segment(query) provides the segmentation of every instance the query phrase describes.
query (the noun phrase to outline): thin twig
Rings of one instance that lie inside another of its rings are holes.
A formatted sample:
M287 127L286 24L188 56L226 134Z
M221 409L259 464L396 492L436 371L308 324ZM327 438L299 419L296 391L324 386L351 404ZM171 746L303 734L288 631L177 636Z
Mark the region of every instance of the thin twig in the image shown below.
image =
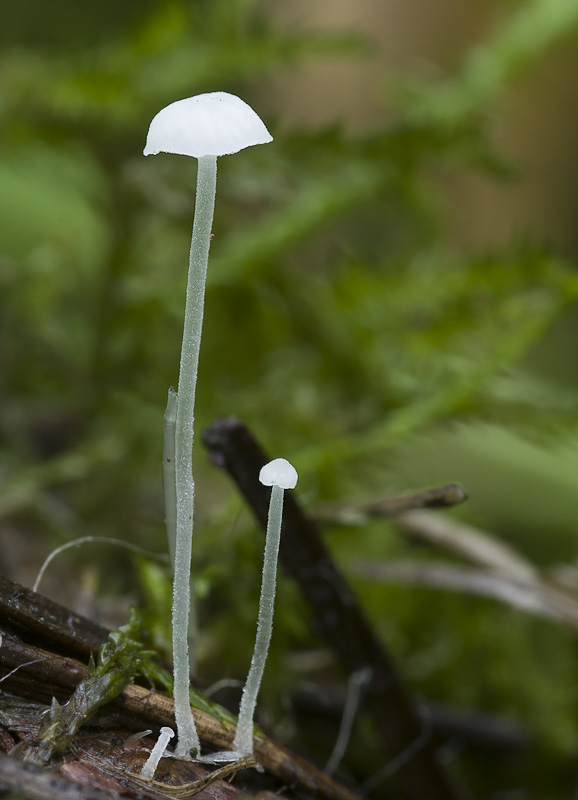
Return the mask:
M501 578L518 587L517 597L521 599L524 586L527 591L527 603L531 593L539 597L546 614L563 622L574 629L578 629L578 602L574 592L563 588L559 582L542 576L536 567L510 546L505 544L489 534L460 522L425 511L410 511L395 517L395 525L412 539L416 538L443 550L448 551L486 569L497 578Z
M54 558L68 549L89 543L94 543L114 545L158 561L167 561L167 555L160 553L155 553L139 546L116 538L95 536L86 536L77 538L58 547L51 551L41 566L31 591L37 592L46 570Z
M338 734L334 747L325 767L325 772L329 775L333 775L341 762L346 751L350 740L355 718L359 709L363 689L369 681L371 676L371 670L367 668L351 675L348 682L347 693Z
M510 547L489 534L459 521L427 511L408 511L395 517L395 524L404 534L413 539L418 539L445 551L449 551L479 566L486 567L496 574L521 583L532 583L537 579L538 573L535 567L520 554Z
M27 666L38 663L43 659L33 659L33 660L26 662L15 667L1 678L0 679L0 683L4 682L13 676L17 672Z

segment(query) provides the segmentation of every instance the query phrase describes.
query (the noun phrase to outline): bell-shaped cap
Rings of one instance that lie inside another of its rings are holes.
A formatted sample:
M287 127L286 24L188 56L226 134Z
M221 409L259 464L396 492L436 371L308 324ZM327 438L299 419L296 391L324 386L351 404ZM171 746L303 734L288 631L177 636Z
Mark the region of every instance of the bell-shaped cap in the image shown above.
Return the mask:
M285 459L281 458L277 458L268 463L260 469L259 479L262 484L266 486L278 486L284 489L291 489L295 488L298 478L298 474L294 467Z
M271 142L272 138L261 119L246 103L236 96L225 92L212 92L203 94L173 102L158 113L151 122L143 155L156 154L163 152L186 155L198 158L207 155L220 156L237 152L249 146Z

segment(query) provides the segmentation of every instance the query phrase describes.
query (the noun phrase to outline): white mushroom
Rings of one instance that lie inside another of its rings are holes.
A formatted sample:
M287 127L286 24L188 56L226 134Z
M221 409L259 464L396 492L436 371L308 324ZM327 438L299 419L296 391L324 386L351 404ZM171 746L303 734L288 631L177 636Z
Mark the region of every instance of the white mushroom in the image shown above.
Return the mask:
M216 161L218 156L233 153L250 146L273 141L257 114L239 98L224 92L214 92L180 100L161 110L151 122L144 153L146 155L162 152L183 154L198 158L196 201L191 244L175 426L176 533L173 596L173 647L175 715L178 739L175 755L186 758L192 751L200 752L200 744L189 702L189 670L188 623L191 603L190 574L194 500L194 484L192 472L192 457L195 396L205 294L206 275L213 217L216 185Z
M164 754L166 746L170 740L175 736L174 731L168 727L162 727L158 738L147 760L143 766L140 773L143 778L153 779L160 760Z
M282 522L284 490L296 487L298 476L296 470L287 460L280 458L267 463L261 470L259 477L262 484L272 487L269 509L258 617L256 641L249 671L242 695L239 712L237 728L233 746L235 754L240 757L253 753L253 718L272 633L278 557Z

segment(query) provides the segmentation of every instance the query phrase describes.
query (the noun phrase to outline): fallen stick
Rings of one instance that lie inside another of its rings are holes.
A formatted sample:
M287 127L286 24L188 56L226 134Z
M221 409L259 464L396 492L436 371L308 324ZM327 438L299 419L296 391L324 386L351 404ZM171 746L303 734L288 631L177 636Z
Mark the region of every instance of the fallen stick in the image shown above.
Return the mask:
M86 666L72 658L58 655L23 641L9 630L0 630L2 641L0 648L0 670L7 672L21 667L3 683L3 688L8 688L13 684L20 687L23 677L29 689L37 685L50 695L53 687L63 689L74 690L80 681L87 677L88 670ZM354 800L354 795L307 761L278 745L263 735L255 737L255 757L265 770L278 778L284 783L296 786L305 793L326 800ZM171 699L134 684L129 684L111 705L130 713L133 719L160 726L174 724L174 705ZM235 733L235 727L227 727L208 713L192 708L201 740L218 750L231 749Z

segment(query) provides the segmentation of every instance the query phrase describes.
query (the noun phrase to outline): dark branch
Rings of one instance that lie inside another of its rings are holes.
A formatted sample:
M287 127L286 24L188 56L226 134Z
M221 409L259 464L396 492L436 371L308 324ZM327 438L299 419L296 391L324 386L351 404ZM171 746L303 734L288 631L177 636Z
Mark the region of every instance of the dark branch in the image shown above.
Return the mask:
M40 645L49 645L53 651L87 660L91 653L96 654L101 644L107 640L109 631L94 622L67 609L28 588L16 584L4 577L0 577L0 618L2 622L24 638Z

